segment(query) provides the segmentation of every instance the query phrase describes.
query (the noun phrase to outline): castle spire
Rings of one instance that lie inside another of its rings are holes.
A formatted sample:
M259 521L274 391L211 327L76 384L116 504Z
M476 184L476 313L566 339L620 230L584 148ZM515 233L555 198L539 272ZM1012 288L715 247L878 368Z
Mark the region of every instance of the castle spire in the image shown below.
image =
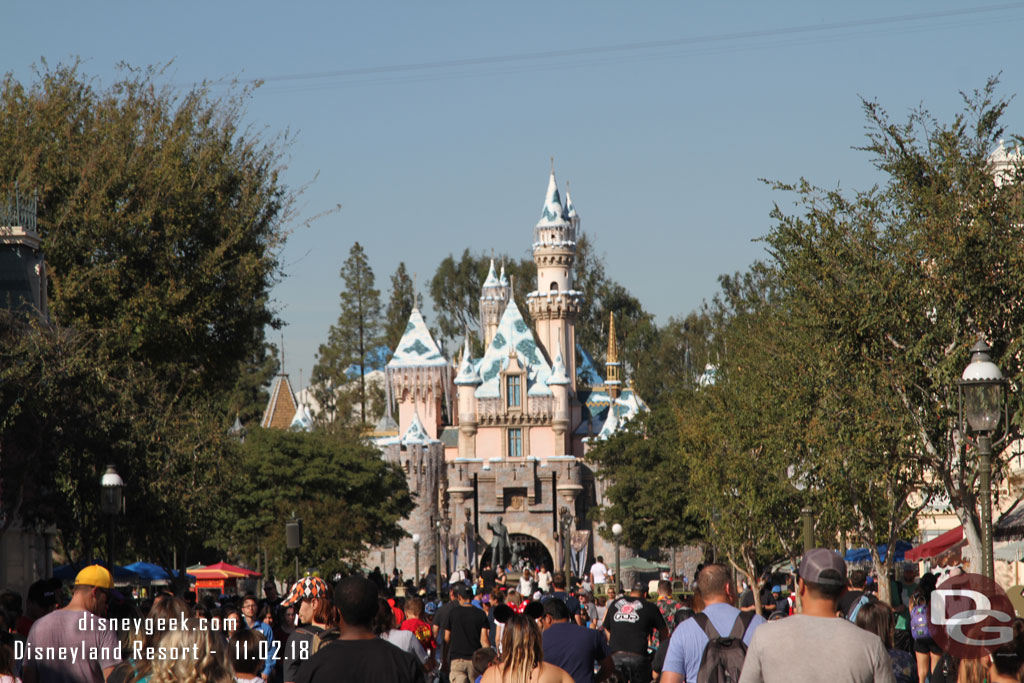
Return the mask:
M565 208L562 203L556 180L552 161L552 168L546 193L544 205L541 218L537 224L536 228L564 228L569 227L568 219Z
M609 312L609 319L608 342L606 362L606 381L605 383L608 395L613 401L619 396L621 389L621 364L619 361L619 355L615 331L614 312Z

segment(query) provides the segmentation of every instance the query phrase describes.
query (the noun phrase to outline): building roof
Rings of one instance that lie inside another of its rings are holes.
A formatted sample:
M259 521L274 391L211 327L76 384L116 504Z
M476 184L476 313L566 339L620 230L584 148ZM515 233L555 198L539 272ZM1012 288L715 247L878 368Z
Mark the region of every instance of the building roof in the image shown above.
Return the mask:
M270 398L261 421L261 427L288 430L291 426L292 421L298 407L287 374L279 374L271 390Z
M591 423L587 425L585 413L584 421L575 432L581 434L597 432L596 439L605 440L623 428L626 424L640 413L649 411L648 407L632 388L625 388L619 397L612 402L606 392L600 391L592 391L587 395L585 404L591 417ZM599 430L593 428L595 424L600 424ZM603 422L600 418L604 410Z
M555 177L553 168L550 175L541 218L536 225L537 228L541 228L570 227L567 214L565 208L562 204Z
M476 398L496 398L500 396L500 371L508 367L510 352L514 350L520 362L527 370L527 396L551 396L551 391L546 384L551 374L551 369L535 339L532 331L526 323L513 297L506 307L499 322L497 330L482 358L477 366L482 382L476 391Z
M441 353L428 328L418 308L414 308L411 314L404 333L396 348L393 356L386 366L390 368L419 367L427 367L446 366L448 362Z
M289 428L293 430L307 431L311 431L313 427L313 421L309 407L303 404L299 404L290 424Z
M500 287L501 283L498 278L495 271L495 266L493 258L490 261L489 271L482 286L483 288Z
M570 382L560 349L555 358L550 376L547 383L549 386L554 385L568 385Z
M575 207L572 201L571 195L569 191L568 181L567 183L565 208L566 210L566 217L570 220L576 219L579 217Z
M476 365L471 357L468 333L465 342L463 354L454 383L457 385L472 386L477 386L482 382Z
M604 381L597 369L596 364L591 356L577 343L576 348L581 357L581 361L577 368L577 384L580 385L593 387L602 386Z
M405 447L412 445L425 445L441 443L439 440L431 438L425 429L417 412L415 413L411 422L405 433L399 437L395 436L376 439L376 443L380 446L384 446L393 445L397 443Z

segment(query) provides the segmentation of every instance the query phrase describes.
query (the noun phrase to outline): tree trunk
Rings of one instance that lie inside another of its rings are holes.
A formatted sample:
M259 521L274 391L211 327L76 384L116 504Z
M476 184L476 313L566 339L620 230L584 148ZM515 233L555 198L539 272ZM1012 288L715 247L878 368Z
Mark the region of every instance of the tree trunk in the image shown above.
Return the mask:
M980 573L984 571L982 559L982 545L980 529L973 511L969 511L962 507L956 507L956 513L964 528L964 535L967 541L967 546L963 552L964 557L970 564L970 572L975 573Z

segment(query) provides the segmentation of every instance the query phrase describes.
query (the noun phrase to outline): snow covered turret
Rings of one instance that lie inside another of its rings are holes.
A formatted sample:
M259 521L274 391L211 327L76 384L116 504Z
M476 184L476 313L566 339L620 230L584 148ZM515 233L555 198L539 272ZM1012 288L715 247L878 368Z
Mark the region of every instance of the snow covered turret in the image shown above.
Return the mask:
M554 405L552 425L557 445L559 443L567 454L571 449L566 439L569 431L570 416L569 399L569 386L571 382L564 363L561 350L559 350L553 363L552 371L547 383L552 392Z
M579 218L573 205L571 211L562 204L556 181L553 163L541 217L534 229L533 255L537 268L537 289L528 295L528 307L535 324L539 341L549 359L562 349L575 349L574 321L580 310L581 293L573 289L573 268L576 252L576 241ZM566 360L572 391L575 391L575 355L570 353Z
M476 389L482 382L478 371L470 353L469 337L467 333L462 359L454 382L456 386L459 421L458 450L460 458L476 458L475 439L477 431L477 409L475 393Z
M385 386L389 412L394 401L399 405L399 431L404 434L416 417L422 416L425 429L431 438L437 438L442 422L442 397L451 414L451 399L452 367L441 353L417 307L411 313L404 333L385 369Z
M480 317L485 349L489 344L497 329L498 323L509 300L510 288L502 265L500 277L495 274L495 265L492 258L487 276L483 284L480 299Z

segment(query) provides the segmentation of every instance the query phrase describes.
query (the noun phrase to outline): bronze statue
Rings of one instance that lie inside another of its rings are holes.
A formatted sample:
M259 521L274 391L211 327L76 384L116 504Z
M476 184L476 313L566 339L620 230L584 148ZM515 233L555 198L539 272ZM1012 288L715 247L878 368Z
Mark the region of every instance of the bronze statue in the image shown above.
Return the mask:
M502 522L503 518L499 516L494 524L488 523L487 526L493 533L490 545L492 552L492 561L495 566L504 566L506 557L511 550L511 545L509 539L508 530Z

